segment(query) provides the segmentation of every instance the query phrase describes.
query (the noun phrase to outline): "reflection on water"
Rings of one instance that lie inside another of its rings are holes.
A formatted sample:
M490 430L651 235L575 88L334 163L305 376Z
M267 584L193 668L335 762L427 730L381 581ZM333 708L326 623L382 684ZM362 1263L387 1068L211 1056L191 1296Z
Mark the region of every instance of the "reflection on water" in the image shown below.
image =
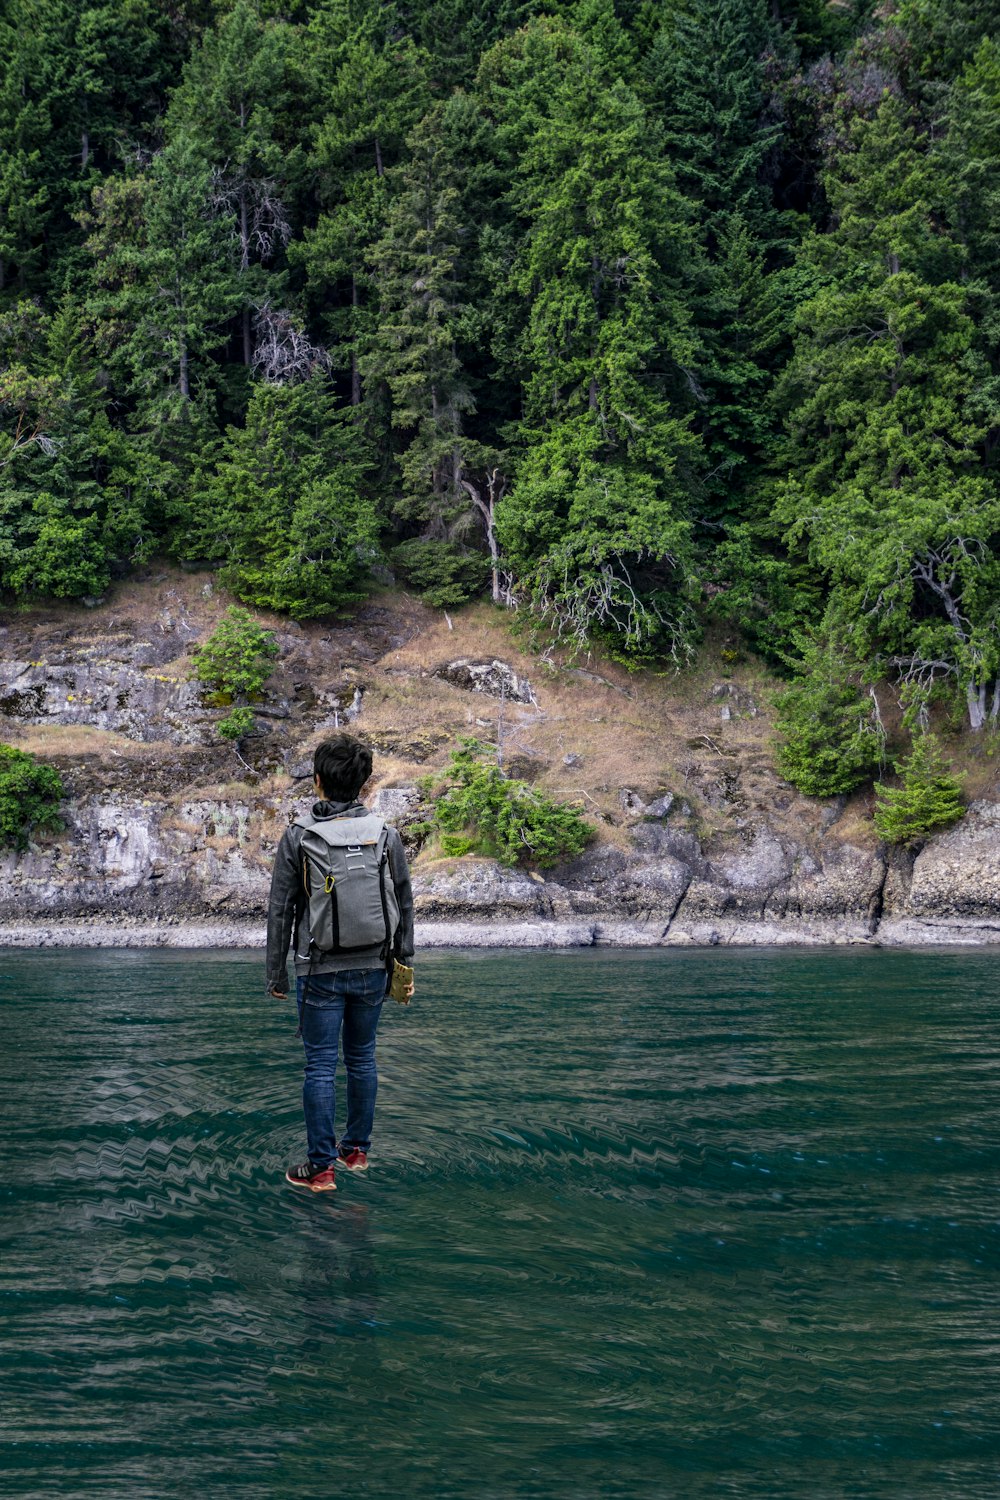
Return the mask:
M282 1183L284 1164L302 1155L294 1015L261 999L259 954L15 953L0 954L3 1204L0 1267L0 1492L15 1497L310 1497L334 1493L489 1500L739 1496L995 1498L1000 1491L997 1028L993 953L711 952L432 955L421 965L418 1003L387 1011L380 1043L381 1090L372 1172L331 1195L297 1196Z

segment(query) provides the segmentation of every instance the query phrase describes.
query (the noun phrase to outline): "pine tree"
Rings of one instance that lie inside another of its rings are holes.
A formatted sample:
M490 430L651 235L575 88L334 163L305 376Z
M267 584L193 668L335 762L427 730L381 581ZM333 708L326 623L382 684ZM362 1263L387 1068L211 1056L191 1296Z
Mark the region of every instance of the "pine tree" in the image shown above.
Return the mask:
M984 39L1000 35L1000 4L995 0L897 0L892 19L906 37L914 56L916 70L926 79L952 79L971 58Z
M698 349L693 362L695 428L704 440L703 512L711 537L720 524L731 525L747 513L749 489L755 484L774 427L767 398L776 363L776 351L787 331L787 315L768 278L789 231L774 210L765 180L765 166L775 151L780 131L766 113L763 58L772 33L765 0L739 0L721 7L712 0L689 0L663 24L644 63L645 88L673 167L678 189L690 201L692 222L697 226L697 254L692 262L690 299Z
M387 174L401 162L406 137L429 105L428 58L401 27L395 8L363 0L330 0L310 18L308 66L319 111L312 160L321 212L314 231L307 231L292 259L306 267L309 297L333 343L335 367L349 372L349 400L359 409L363 400L361 359L377 326L378 301L371 260L372 249L384 232L389 201ZM365 413L373 430L382 427L385 416L382 391L374 390Z
M50 319L27 301L0 319L0 409L6 419L0 437L0 585L23 597L41 595L65 597L100 594L109 581L111 567L120 560L133 561L143 555L141 523L128 526L116 488L115 471L126 445L109 420L106 399L77 334L78 310L68 302Z
M133 438L136 479L153 504L185 526L192 476L209 460L216 437L215 389L219 370L212 357L227 342L227 328L240 299L233 268L231 231L211 212L212 174L196 147L183 136L176 136L142 173L109 178L94 192L92 207L84 220L91 263L86 309L91 338L127 404L127 426Z
M301 150L293 123L296 104L295 33L286 22L265 20L255 0L240 0L203 39L187 67L182 85L173 96L167 123L169 139L176 133L193 143L211 171L210 202L213 212L229 225L238 301L242 363L249 369L254 356L253 307L281 301L282 285L264 269L275 263L292 235L288 204L295 180L301 171Z
M463 482L468 461L462 421L474 406L457 347L474 325L473 309L462 301L463 245L468 243L467 225L463 222L454 160L446 126L447 106L435 106L408 136L408 160L395 170L385 231L370 256L380 295L379 315L361 371L369 380L385 382L392 401L392 425L402 439L399 460L403 483L402 515L417 523L424 535L448 540L453 524L469 510Z
M733 215L740 217L754 236L774 236L773 214L761 170L778 137L776 127L766 119L762 57L772 35L765 0L735 0L722 7L709 0L690 0L664 23L644 64L645 90L654 104L680 192L701 206L709 251Z
M361 437L347 410L337 412L326 375L319 371L306 381L284 384L259 383L254 389L243 426L228 429L217 469L208 482L199 531L202 555L223 560L222 579L242 600L259 607L285 611L298 619L325 615L363 596L378 549L378 517L365 488L365 464Z
M851 792L882 767L885 740L875 699L865 694L858 681L858 672L832 631L824 637L799 639L801 658L798 677L778 696L776 728L780 737L775 761L781 774L807 795L826 797Z
M812 562L826 573L837 613L852 621L852 647L861 660L879 654L901 678L928 691L946 681L958 684L965 696L973 729L986 722L988 688L1000 666L996 626L1000 570L991 545L1000 525L1000 499L980 469L976 449L983 435L969 402L974 388L968 361L975 339L956 244L940 229L940 186L903 104L887 94L873 119L853 122L850 152L835 163L826 182L836 220L830 234L811 238L804 253L819 275L818 291L799 308L800 337L781 389L787 413L786 479L778 485L776 516L788 526L789 541L805 541ZM1000 690L993 689L992 713L1000 712Z
M421 49L435 60L435 70L445 91L467 86L474 75L481 55L502 36L527 20L533 7L527 0L421 0L413 5L402 1L397 8L400 19Z
M602 632L623 652L686 650L688 618L684 583L690 538L683 505L694 440L670 401L690 346L685 309L676 285L675 264L684 252L686 230L669 172L650 147L651 132L642 105L623 84L602 82L600 60L553 22L540 22L497 58L490 86L502 138L505 133L516 165L509 201L524 231L503 289L522 299L527 315L516 353L524 375L524 419L516 426L517 465L512 487L498 509L497 531L507 567L544 616L577 642Z
M144 140L176 70L176 50L169 20L154 0L8 0L0 13L0 135L5 149L0 158L0 291L13 274L20 290L60 292L75 276L80 265L77 216L99 177L116 161L123 143Z
M49 146L53 125L44 82L50 67L44 29L39 27L33 7L21 0L11 0L0 15L0 55L5 59L0 78L0 136L5 144L0 159L0 291L15 276L19 292L29 291L44 262L44 234L52 215L52 187L50 177Z
M912 844L921 841L934 831L952 825L962 817L965 811L961 796L961 779L953 774L935 735L925 731L915 739L910 755L894 765L903 782L898 788L876 782L875 827L881 836L893 843Z
M950 232L964 251L962 278L966 280L969 309L976 328L972 358L973 386L969 409L982 427L981 452L987 467L996 475L1000 453L1000 42L986 38L948 91L944 109L945 128L934 153L935 166L942 176Z

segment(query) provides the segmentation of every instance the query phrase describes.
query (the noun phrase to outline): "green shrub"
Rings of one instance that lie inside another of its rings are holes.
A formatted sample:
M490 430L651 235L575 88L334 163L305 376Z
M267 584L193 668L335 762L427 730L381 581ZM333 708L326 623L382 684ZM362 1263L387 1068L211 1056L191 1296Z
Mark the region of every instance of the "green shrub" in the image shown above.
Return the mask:
M214 692L237 697L250 697L261 692L280 650L273 633L262 628L245 609L235 606L227 611L213 632L193 656L197 678Z
M391 551L390 558L394 569L405 582L418 592L426 603L438 608L455 608L482 594L487 586L489 571L488 561L482 555L465 551L453 543L428 539L412 539L400 544Z
M214 706L230 706L235 700L259 697L280 649L273 633L262 628L245 609L232 606L193 658L197 678L211 690L205 700ZM253 728L252 710L243 703L236 703L218 725L219 733L228 740L238 741Z
M801 791L810 796L830 796L851 792L880 769L884 752L884 736L873 700L861 691L845 660L834 644L805 643L800 676L778 697L776 729L783 738L776 751L776 763L781 774Z
M424 787L441 792L434 804L429 828L440 835L443 851L453 853L477 852L494 857L505 866L514 866L519 860L544 869L580 854L593 832L577 810L559 803L520 780L507 778L490 758L489 748L473 738L463 738L442 773L427 780Z
M246 706L239 706L232 709L230 713L218 723L218 730L221 736L229 740L238 741L251 731L254 723L252 710Z
M59 805L65 794L60 776L55 769L39 762L32 756L7 744L0 744L0 844L20 850L26 848L30 834L35 830L59 831L63 826L59 813Z
M950 826L962 817L965 809L961 799L961 778L952 772L935 735L927 731L916 738L909 756L894 765L902 780L901 787L891 787L876 782L875 827L881 836L892 843L909 844L925 837L934 830Z
M475 840L467 835L448 833L440 833L439 842L443 854L449 857L460 857L473 852L475 845Z

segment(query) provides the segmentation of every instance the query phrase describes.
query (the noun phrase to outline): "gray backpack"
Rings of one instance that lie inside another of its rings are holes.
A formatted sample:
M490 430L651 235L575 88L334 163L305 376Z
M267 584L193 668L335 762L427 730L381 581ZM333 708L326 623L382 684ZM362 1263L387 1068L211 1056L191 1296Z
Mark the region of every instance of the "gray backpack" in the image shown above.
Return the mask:
M303 830L300 847L302 892L300 899L309 910L310 956L380 947L380 958L387 961L399 923L399 909L387 853L388 830L383 819L371 813L362 816L315 819L310 815L294 820Z

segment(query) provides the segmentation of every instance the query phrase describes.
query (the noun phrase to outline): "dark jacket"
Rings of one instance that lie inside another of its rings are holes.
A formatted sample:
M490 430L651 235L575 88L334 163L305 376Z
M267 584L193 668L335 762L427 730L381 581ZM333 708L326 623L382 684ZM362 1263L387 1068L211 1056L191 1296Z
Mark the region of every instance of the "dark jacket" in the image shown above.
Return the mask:
M294 958L297 975L330 973L348 969L373 969L385 966L379 944L368 950L326 955L310 963L308 903L301 901L300 844L304 828L292 824L283 835L276 854L270 893L267 933L266 981L268 990L285 991L287 984L287 957L298 914L299 932ZM386 849L400 913L397 950L403 960L410 963L413 953L413 900L407 860L397 829L389 827ZM370 812L361 802L343 803L319 801L312 808L313 818L327 818L342 815L362 816Z

